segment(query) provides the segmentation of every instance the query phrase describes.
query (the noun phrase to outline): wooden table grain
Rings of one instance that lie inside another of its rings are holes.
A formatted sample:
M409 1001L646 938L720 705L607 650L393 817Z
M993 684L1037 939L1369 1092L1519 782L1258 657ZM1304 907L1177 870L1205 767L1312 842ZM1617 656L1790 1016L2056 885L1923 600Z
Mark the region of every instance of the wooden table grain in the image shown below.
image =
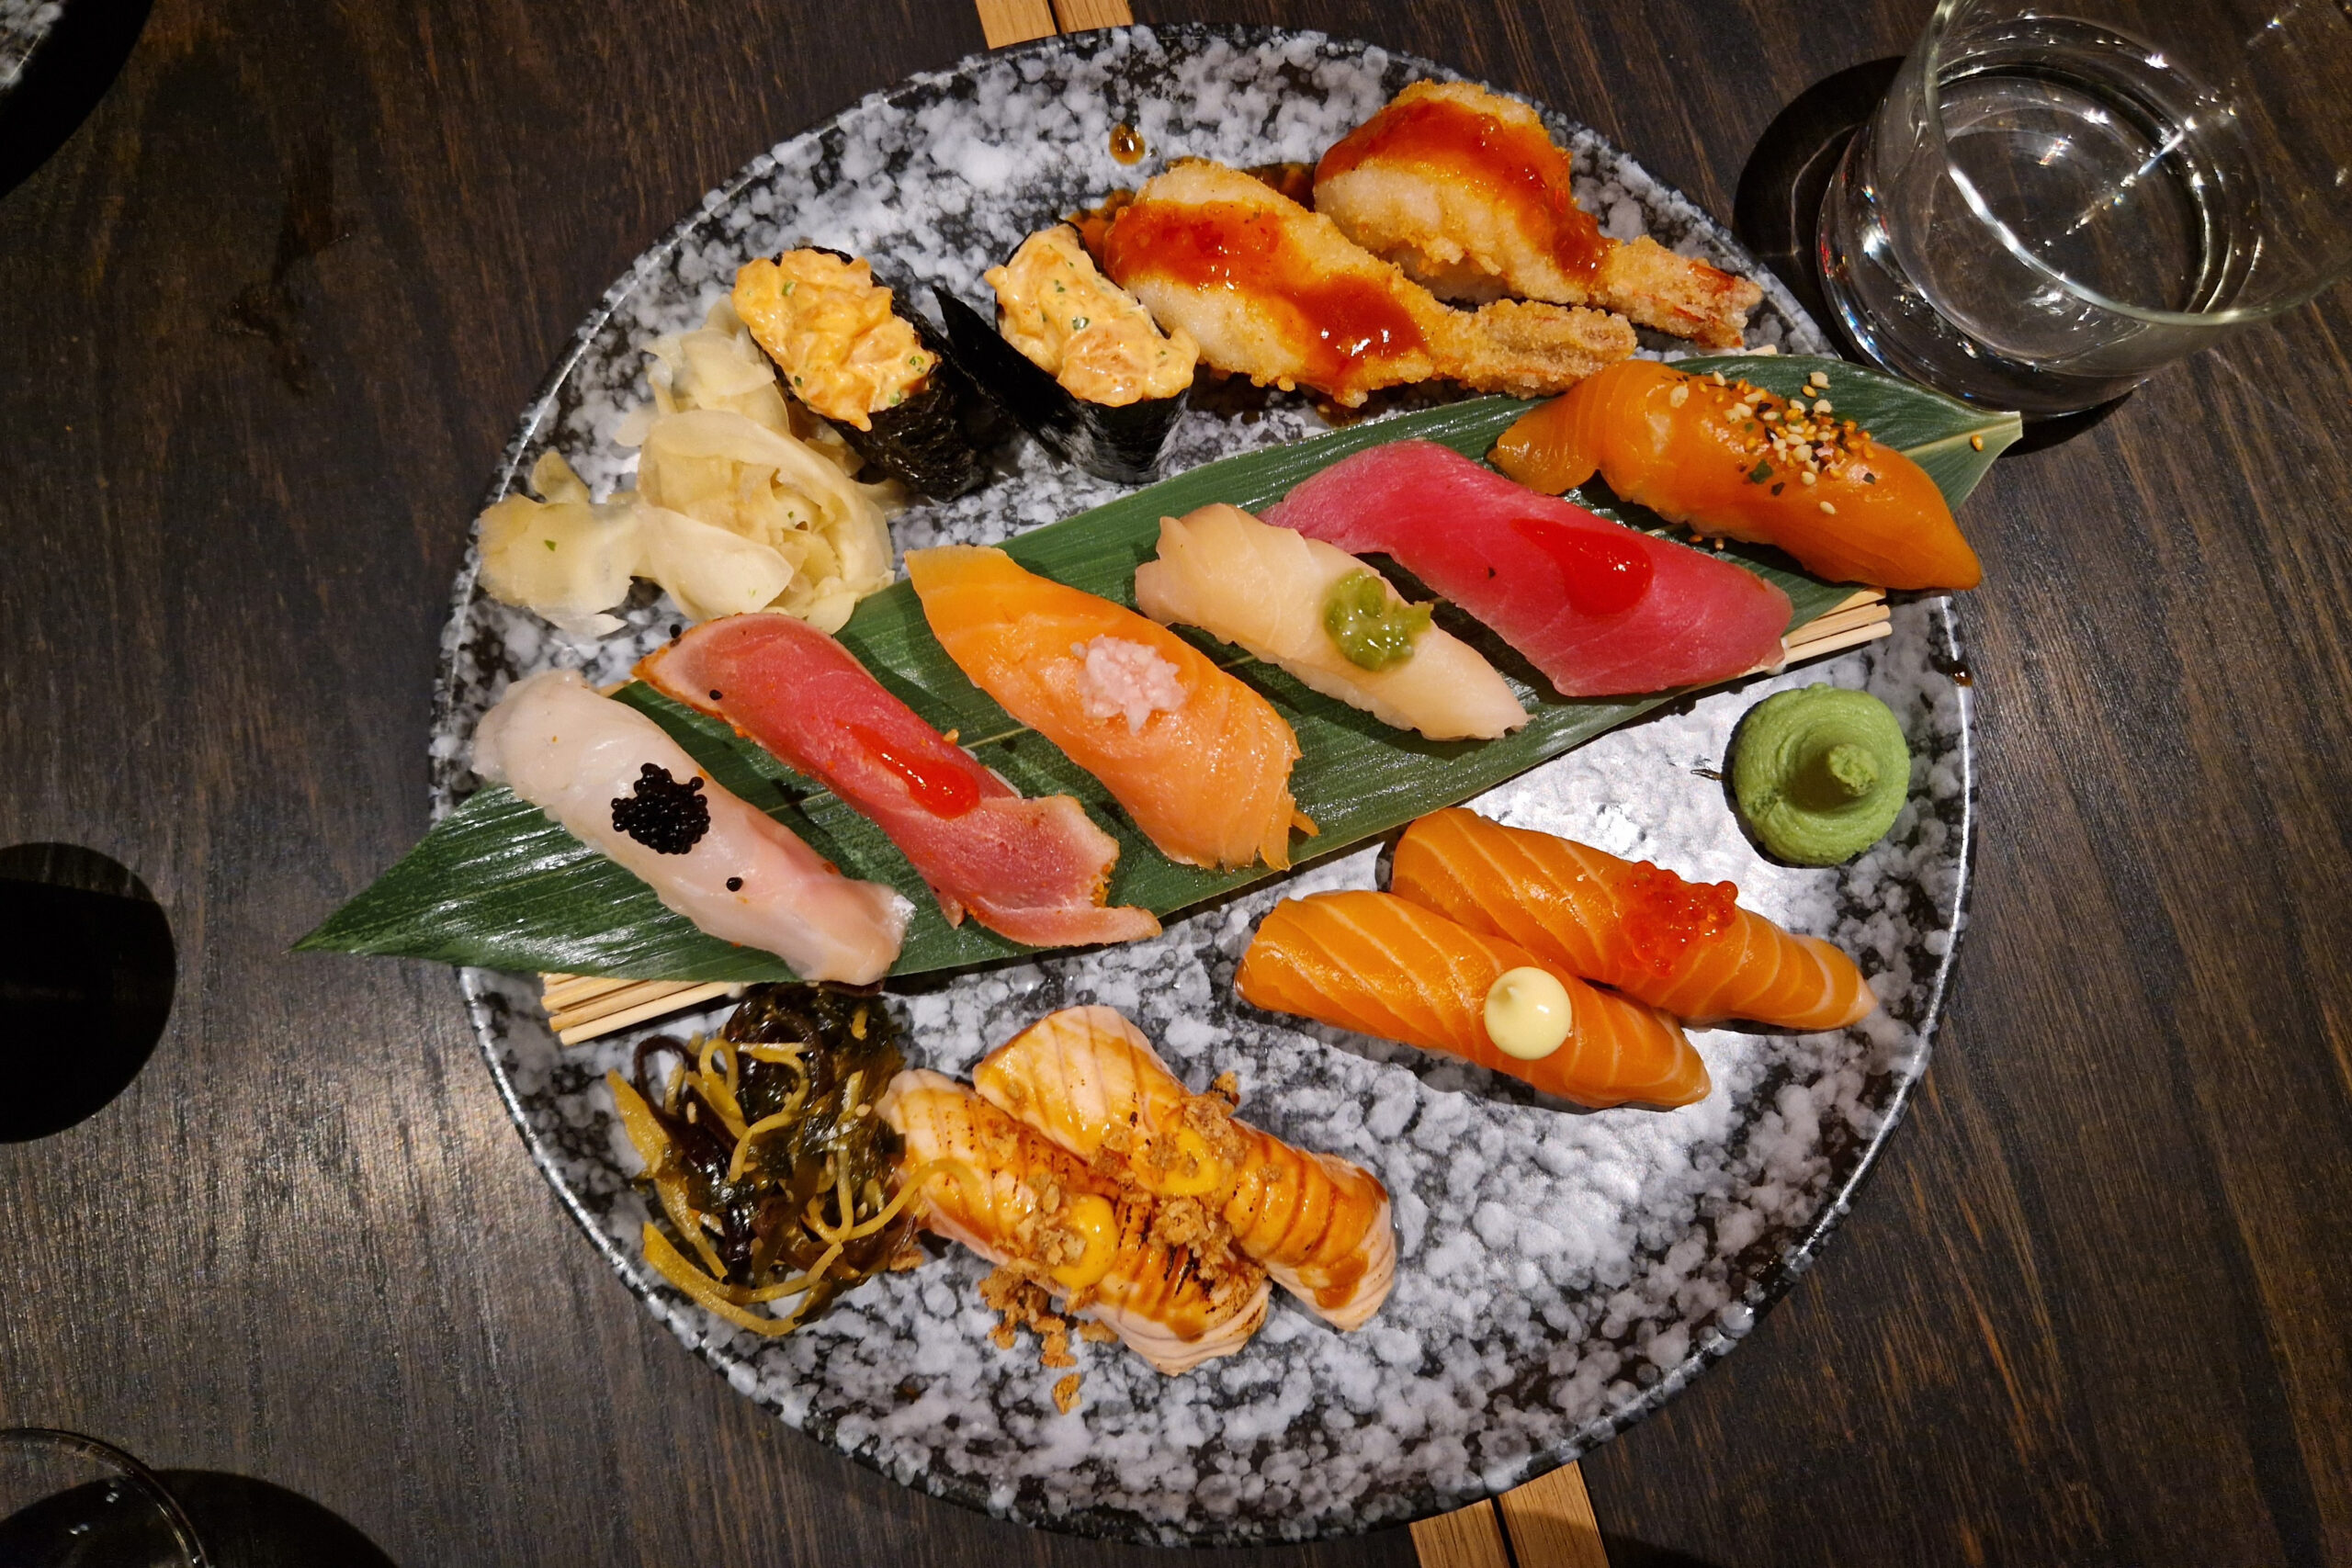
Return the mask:
M0 1414L103 1434L164 1466L288 1488L344 1520L397 1565L1145 1563L1156 1554L1020 1529L914 1495L782 1428L679 1348L582 1244L508 1126L443 969L288 954L288 943L422 830L429 687L447 592L492 460L576 321L633 256L747 158L865 91L983 46L971 0L445 0L293 6L259 0L159 0L121 80L57 157L0 202L0 843L64 840L110 853L146 878L171 917L182 964L174 1019L146 1074L95 1121L0 1154ZM2080 440L1999 464L1966 515L1989 576L1963 610L1983 716L1984 838L1956 998L1922 1095L1823 1261L1724 1364L1583 1466L1614 1564L2352 1562L2352 828L2351 305L2343 292L2165 376ZM1758 132L1810 81L1906 46L1926 8L1907 0L1689 0L1634 8L1470 0L1142 0L1138 17L1311 26L1428 54L1579 116L1720 215ZM1331 1544L1210 1556L1260 1565L1409 1563L1401 1529Z

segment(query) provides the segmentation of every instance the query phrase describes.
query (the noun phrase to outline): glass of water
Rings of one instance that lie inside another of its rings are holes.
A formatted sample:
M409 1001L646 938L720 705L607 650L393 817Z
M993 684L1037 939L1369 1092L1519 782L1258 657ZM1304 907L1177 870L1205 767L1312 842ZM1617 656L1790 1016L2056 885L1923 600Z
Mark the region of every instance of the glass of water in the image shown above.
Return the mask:
M2229 331L2294 309L2352 268L2352 12L2335 0L1943 0L1877 112L1856 134L1823 200L1817 257L1828 299L1856 344L1887 369L1975 402L2044 416L2077 412L2111 399Z
M79 1434L47 1428L0 1428L0 1568L207 1568L207 1558L185 1513L163 1483L139 1461L115 1447Z

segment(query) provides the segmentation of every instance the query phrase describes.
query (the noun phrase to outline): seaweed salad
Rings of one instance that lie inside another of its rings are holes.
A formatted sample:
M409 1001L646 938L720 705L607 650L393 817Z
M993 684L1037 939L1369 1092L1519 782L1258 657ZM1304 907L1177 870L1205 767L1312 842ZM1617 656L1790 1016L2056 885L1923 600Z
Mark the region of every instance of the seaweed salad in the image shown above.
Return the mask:
M752 987L718 1034L686 1043L658 1034L637 1046L630 1078L606 1074L625 1128L646 1168L637 1178L656 1198L657 1214L643 1226L645 1258L662 1277L730 1324L766 1336L781 1335L822 1314L837 1295L876 1273L918 1259L908 1205L914 1185L899 1183L899 1138L873 1111L873 1103L904 1063L899 1027L878 991L834 985L783 984ZM797 1298L781 1314L760 1310Z

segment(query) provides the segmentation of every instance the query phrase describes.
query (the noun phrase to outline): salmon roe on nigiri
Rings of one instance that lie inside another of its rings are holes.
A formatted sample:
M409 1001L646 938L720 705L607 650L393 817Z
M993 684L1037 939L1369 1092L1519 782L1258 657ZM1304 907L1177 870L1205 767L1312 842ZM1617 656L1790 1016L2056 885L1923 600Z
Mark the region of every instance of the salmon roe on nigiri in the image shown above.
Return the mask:
M1894 589L1967 589L1981 581L1981 568L1931 476L1903 454L1835 412L1823 374L1813 373L1805 396L1788 398L1720 374L1689 375L1655 362L1634 360L1610 367L1519 419L1504 434L1492 455L1498 468L1532 489L1558 495L1600 473L1617 496L1702 534L1779 547L1816 576Z

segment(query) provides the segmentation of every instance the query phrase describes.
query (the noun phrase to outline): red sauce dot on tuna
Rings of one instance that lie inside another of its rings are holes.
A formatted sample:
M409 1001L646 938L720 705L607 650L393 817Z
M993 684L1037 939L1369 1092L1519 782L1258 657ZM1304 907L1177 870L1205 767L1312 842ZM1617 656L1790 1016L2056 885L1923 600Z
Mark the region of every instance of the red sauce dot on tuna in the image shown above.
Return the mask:
M947 818L958 818L975 808L980 800L979 786L967 769L906 754L873 728L859 723L847 726L852 735L867 752L902 777L915 801L934 815Z
M1648 591L1654 572L1653 562L1634 537L1617 538L1605 530L1577 528L1538 518L1514 518L1512 531L1550 558L1560 570L1562 592L1570 607L1581 614L1597 616L1617 614L1634 607Z
M1646 862L1636 863L1618 887L1622 935L1635 959L1656 974L1669 975L1691 944L1729 929L1736 919L1737 888L1731 881L1710 885L1688 882L1672 873Z

